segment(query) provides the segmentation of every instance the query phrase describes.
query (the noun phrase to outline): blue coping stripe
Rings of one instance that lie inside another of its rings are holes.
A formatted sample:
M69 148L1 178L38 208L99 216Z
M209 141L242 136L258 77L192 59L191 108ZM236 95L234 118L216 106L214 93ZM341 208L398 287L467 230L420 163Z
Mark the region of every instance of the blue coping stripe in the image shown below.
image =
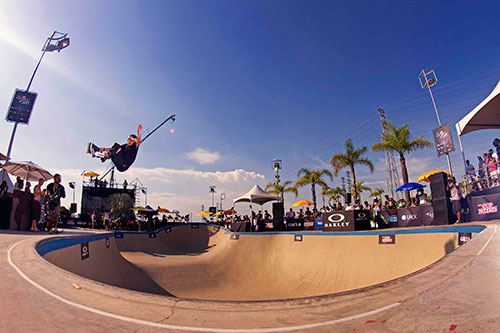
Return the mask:
M126 235L157 234L169 228L173 228L185 225L198 224L209 225L224 230L226 234L236 234L253 236L262 235L296 235L319 236L343 236L376 235L411 234L440 233L455 233L462 232L479 233L485 229L485 226L459 226L439 227L419 229L406 229L400 230L393 228L369 231L343 232L311 232L307 231L273 232L232 232L224 227L216 225L200 223L184 223L163 227L155 231L136 232L132 231L115 231L104 234L97 234L86 236L60 237L56 238L50 238L43 240L36 244L35 248L39 255L43 256L48 253L68 247L84 243L96 241L121 235Z

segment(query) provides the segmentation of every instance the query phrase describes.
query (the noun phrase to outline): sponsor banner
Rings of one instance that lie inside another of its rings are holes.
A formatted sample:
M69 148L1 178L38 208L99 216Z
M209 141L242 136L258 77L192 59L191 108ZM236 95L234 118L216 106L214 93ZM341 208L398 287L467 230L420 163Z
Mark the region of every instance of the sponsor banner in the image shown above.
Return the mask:
M437 153L438 157L442 155L455 150L453 141L450 129L449 124L446 124L442 126L433 130L433 132Z
M234 232L246 232L247 227L247 223L249 226L249 223L245 222L232 222L230 226L230 230Z
M395 244L395 236L397 236L393 234L391 235L379 235L379 244Z
M30 116L38 93L24 91L16 89L9 108L6 118L7 121L12 122L17 122L27 124L29 123Z
M304 218L304 230L314 230L315 226L315 222L314 221L310 221L307 217L305 220Z
M191 228L195 228L193 229L199 228L199 224L191 224Z
M149 238L156 238L157 237L155 233L149 233Z
M419 226L421 225L418 212L419 211L419 207L412 207L410 208L398 208L397 211L398 223L398 227L404 227Z
M322 214L323 226L323 231L336 232L340 232L353 231L355 230L354 211L334 211Z
M89 258L89 242L80 244L81 246L81 260L84 260Z
M424 206L419 206L419 218L421 225L427 226L428 225L433 225L435 224L434 219L434 210L432 205L422 205Z
M302 242L303 240L303 235L294 235L294 239L295 241L299 241Z
M239 234L231 234L230 239L233 240L239 240L240 236Z
M124 236L124 234L122 233L118 233L116 231L114 237L117 238L123 238Z
M354 213L354 218L355 224L354 226L355 230L369 230L371 229L371 225L370 221L371 217L371 212L367 210L355 210Z
M458 233L458 245L460 246L471 240L472 236L472 233L470 232L466 232L462 233Z
M315 221L315 226L314 226L316 230L321 230L323 227L323 223L322 218L317 218Z
M105 242L106 248L109 248L110 246L110 239L108 238L106 238Z
M303 219L287 219L286 222L286 230L291 231L299 231L304 230L304 223Z
M384 210L378 211L375 220L379 227L380 228L387 228L393 226L397 226L398 218L396 209L390 209L388 210Z
M496 219L500 219L500 213L499 209L500 203L500 193L495 193L495 194L473 197L468 199L470 212L473 221L484 221Z

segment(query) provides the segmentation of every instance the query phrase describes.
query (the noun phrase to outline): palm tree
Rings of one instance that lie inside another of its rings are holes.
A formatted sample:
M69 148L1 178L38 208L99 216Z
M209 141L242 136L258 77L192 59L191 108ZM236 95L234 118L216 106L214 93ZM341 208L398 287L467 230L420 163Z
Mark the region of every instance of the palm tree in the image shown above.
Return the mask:
M384 192L384 190L380 188L377 188L372 191L371 192L369 196L372 197L378 198L379 198L379 200Z
M368 159L362 156L368 151L366 145L358 149L354 148L351 137L345 141L346 153L338 153L333 156L330 161L334 171L334 175L337 176L338 172L345 167L349 167L352 175L353 188L356 189L356 183L355 166L356 164L368 166L371 172L373 173L375 168L372 162ZM358 193L354 191L353 195L355 200L358 199Z
M361 181L352 186L352 193L354 198L356 192L360 196L363 191L372 191L372 189L364 185L365 182L363 181Z
M265 189L266 191L267 192L271 194L278 195L281 197L281 202L285 203L284 202L284 193L290 192L294 194L297 198L298 194L296 187L290 186L293 183L290 181L286 181L282 184L270 183L266 185Z
M332 200L334 200L336 203L342 196L345 200L346 192L342 187L337 186L334 188L328 188L326 192L325 190L325 195L329 198L328 202L330 206L332 206L331 201Z
M387 131L383 134L380 142L374 144L371 151L381 152L379 151L395 152L399 153L403 181L404 185L408 183L408 173L405 158L405 153L409 153L415 150L433 146L432 142L426 140L422 137L412 139L408 127L408 123L399 128L395 126L392 122L387 122ZM405 191L405 198L408 202L410 198L408 191Z
M313 170L313 171L303 168L298 171L298 175L299 179L295 182L294 186L296 189L300 187L304 186L311 183L312 199L314 203L314 208L317 208L316 201L316 191L315 186L318 185L323 187L327 187L327 185L323 178L325 176L329 176L330 180L334 180L330 171L326 169L318 170Z

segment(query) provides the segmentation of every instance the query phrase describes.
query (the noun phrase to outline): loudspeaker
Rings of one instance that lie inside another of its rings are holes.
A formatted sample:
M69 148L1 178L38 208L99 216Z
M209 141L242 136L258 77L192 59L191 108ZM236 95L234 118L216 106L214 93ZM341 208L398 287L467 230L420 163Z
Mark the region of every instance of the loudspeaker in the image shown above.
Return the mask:
M273 203L273 220L274 230L280 231L284 230L284 206L282 202L277 202Z
M434 194L433 196L432 204L434 211L434 220L436 225L444 225L449 224L453 222L453 212L451 202L449 198L443 199L434 199Z
M71 203L70 206L70 213L72 214L76 213L77 209L77 204L75 203Z
M352 195L351 193L347 193L346 200L346 204L351 204L352 200Z
M450 193L446 190L447 182L447 175L442 172L431 175L429 178L433 202L435 198L437 200L442 200L450 197Z

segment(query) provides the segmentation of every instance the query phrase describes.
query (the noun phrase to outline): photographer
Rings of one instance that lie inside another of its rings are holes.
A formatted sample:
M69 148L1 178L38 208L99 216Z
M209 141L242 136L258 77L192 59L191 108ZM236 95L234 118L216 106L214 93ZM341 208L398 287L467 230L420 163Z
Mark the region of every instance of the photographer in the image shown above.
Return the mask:
M450 177L452 178L448 178L447 190L450 191L453 210L456 215L457 215L457 219L456 223L460 222L460 215L462 207L462 202L461 204L462 197L462 193L461 195L460 189L456 183L456 181L455 177Z

